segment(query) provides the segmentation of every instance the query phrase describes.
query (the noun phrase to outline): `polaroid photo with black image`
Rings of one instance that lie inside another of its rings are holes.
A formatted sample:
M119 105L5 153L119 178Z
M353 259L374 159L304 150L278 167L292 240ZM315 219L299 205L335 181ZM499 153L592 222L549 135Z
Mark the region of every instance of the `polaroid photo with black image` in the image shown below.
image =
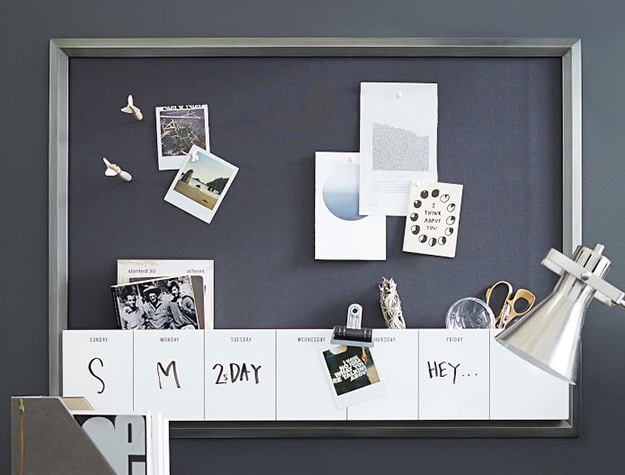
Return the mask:
M156 124L158 147L158 160L159 170L177 170L186 161L188 153L194 145L206 150L210 150L209 135L208 105L198 105L164 106L156 107Z
M203 221L207 223L211 222L233 181L238 171L238 168L213 154L194 145L191 149L186 161L179 170L164 198L164 200Z
M385 389L374 361L370 347L340 345L331 347L322 351L322 355L325 373L330 384L336 405L340 409L361 403L384 394Z
M111 286L113 301L119 329L137 330L184 329L199 329L199 321L191 276L183 275L183 276L159 278L131 283Z

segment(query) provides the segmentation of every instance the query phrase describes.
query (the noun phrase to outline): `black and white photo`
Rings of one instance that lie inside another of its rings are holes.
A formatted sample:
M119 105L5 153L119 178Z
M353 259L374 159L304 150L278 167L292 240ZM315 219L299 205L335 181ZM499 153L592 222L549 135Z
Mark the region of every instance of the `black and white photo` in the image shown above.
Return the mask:
M194 297L192 280L189 275L183 276L162 278L112 286L111 289L119 328L131 330L149 329L154 330L177 329L198 329L198 314Z
M197 310L199 329L214 329L214 260L186 259L117 259L117 284L125 284L148 279L155 279L170 276L189 275L192 281L193 293Z
M177 170L185 161L189 152L194 145L206 150L210 150L209 139L208 105L202 105L168 106L156 107L156 123L158 146L158 158L159 170Z

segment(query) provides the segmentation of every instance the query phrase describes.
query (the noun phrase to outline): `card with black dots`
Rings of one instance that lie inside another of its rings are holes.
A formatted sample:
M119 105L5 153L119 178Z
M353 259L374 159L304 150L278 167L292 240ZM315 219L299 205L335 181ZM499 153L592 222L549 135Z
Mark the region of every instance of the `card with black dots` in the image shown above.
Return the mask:
M462 196L463 185L437 182L430 183L412 183L410 187L409 205L406 218L403 251L451 258L455 257Z

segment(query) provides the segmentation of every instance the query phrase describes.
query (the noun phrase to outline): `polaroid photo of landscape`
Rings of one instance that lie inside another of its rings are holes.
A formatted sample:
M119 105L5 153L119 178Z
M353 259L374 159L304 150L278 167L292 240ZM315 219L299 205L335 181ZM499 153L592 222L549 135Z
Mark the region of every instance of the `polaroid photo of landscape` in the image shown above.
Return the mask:
M210 150L209 139L208 105L187 105L185 106L165 106L156 108L156 124L158 147L158 160L159 170L177 170L186 160L193 145L205 150Z
M238 171L238 168L213 154L194 145L190 151L186 162L182 165L165 196L164 200L205 222L210 223L234 179Z
M332 391L337 408L342 409L346 407L366 401L384 394L385 388L381 380L370 349L367 347L339 345L322 351L324 366Z

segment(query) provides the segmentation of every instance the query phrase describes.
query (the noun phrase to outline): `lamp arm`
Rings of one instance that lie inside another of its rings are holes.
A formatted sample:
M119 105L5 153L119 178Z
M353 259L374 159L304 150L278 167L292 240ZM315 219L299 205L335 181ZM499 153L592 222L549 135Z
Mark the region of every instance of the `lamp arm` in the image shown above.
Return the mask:
M618 306L625 308L625 293L594 274L588 271L578 264L561 253L554 249L551 249L543 260L542 264L560 276L566 273L570 274L582 282L593 288L596 292L594 297L603 303L611 307Z

